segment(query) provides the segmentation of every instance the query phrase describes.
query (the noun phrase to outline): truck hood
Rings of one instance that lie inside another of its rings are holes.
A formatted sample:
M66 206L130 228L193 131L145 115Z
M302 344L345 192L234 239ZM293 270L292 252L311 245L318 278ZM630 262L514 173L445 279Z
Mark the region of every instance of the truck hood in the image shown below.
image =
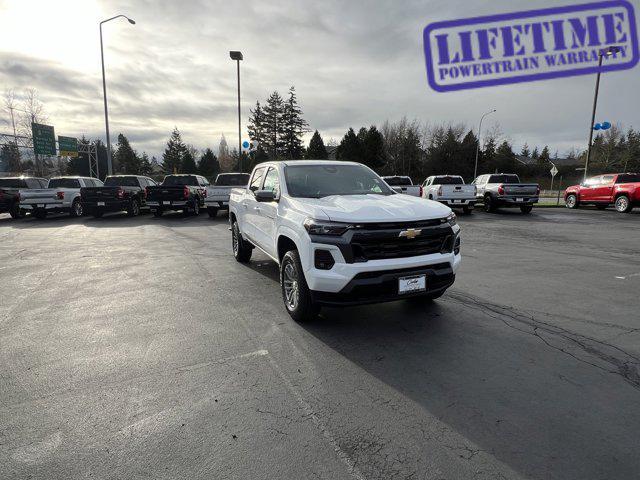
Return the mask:
M332 221L341 222L389 222L425 220L445 217L451 213L451 209L437 202L417 197L399 194L386 196L372 194L368 195L338 195L325 197L318 199L304 199L303 203L308 207L308 213L317 218L313 214L320 210Z

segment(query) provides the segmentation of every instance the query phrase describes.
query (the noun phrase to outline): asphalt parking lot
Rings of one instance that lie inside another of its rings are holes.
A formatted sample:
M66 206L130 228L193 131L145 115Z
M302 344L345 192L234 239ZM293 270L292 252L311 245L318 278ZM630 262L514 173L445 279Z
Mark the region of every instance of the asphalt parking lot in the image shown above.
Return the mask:
M16 221L0 215L0 274L2 289L0 316L0 462L3 478L37 478L396 479L532 478L537 479L633 479L640 473L640 314L640 210L624 216L611 210L536 209L529 217L510 211L459 217L463 233L463 263L455 284L442 299L424 307L406 302L327 310L313 323L298 325L287 316L282 303L275 264L259 253L247 267L234 261L225 217L128 217L27 219Z

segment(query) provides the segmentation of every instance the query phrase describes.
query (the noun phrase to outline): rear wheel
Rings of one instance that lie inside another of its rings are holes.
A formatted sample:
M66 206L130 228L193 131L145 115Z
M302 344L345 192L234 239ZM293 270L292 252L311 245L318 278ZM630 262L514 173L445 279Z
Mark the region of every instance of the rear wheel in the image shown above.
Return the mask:
M153 213L154 217L161 217L163 214L163 210L160 208L156 208L158 209L153 210Z
M280 278L283 300L288 313L296 322L302 322L314 318L319 310L318 306L314 304L311 298L311 294L305 279L299 256L297 250L291 250L285 254L281 262L280 271Z
M616 199L615 204L616 211L620 213L626 213L630 212L633 208L628 196L624 195L621 195Z
M565 200L565 206L570 209L575 209L578 207L578 203L577 196L574 194L568 194Z
M233 253L235 258L238 262L245 263L249 262L251 258L253 248L243 239L238 227L237 221L233 221L232 228L232 243Z
M207 210L209 217L214 218L216 217L218 212L218 208L212 207L208 207Z
M140 213L140 205L138 200L136 199L132 199L127 210L127 212L128 216L133 217L138 216Z
M520 209L523 214L527 214L531 213L533 207L530 205L522 205L524 206L520 206Z
M71 207L70 216L73 217L81 217L83 214L83 207L81 202L79 199L75 199L77 200L74 200Z
M9 212L11 217L15 219L24 218L25 216L25 211L21 209L20 208L19 204L17 201L13 203Z
M484 198L484 208L485 212L491 213L495 212L496 208L495 203L492 198L491 195L486 195Z

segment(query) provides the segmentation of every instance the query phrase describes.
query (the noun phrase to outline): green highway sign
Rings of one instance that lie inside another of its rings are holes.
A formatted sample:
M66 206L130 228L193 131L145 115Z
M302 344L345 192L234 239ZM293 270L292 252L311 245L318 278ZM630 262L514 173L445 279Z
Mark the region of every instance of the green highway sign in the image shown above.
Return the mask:
M35 155L39 154L51 156L56 156L56 145L54 127L47 125L32 123L32 130L34 151Z
M58 135L59 156L78 157L78 147L77 138L71 137L62 136Z

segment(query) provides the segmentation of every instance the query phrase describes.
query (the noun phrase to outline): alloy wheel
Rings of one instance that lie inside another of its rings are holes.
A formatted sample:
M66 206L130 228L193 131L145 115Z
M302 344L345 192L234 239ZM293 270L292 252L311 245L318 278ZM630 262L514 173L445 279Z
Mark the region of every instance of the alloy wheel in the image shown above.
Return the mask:
M298 282L298 278L296 270L293 264L287 263L284 268L283 283L285 294L285 302L289 310L295 310L297 307L299 299Z

